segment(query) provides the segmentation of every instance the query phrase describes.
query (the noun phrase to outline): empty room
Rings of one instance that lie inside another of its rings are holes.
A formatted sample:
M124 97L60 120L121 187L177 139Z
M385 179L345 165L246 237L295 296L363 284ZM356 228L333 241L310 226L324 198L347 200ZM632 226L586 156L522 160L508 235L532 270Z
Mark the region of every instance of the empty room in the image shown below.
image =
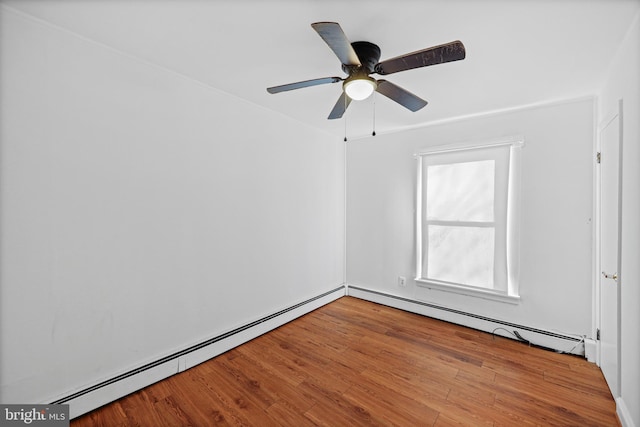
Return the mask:
M337 1L179 0L0 0L0 425L71 426L348 425L451 426L578 425L640 427L640 0Z

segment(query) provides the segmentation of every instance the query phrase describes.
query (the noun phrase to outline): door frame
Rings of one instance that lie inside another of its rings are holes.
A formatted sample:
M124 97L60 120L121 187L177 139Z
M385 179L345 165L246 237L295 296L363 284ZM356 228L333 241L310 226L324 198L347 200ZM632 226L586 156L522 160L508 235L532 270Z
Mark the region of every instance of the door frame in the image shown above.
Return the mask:
M602 150L602 131L610 125L612 121L618 118L618 137L619 151L618 174L618 248L617 271L618 276L617 283L618 288L617 341L617 359L618 366L617 375L618 385L621 385L621 373L620 369L621 357L621 294L620 287L622 283L621 265L622 245L622 172L623 144L623 100L619 99L615 109L604 115L604 119L599 122L595 130L595 152L596 158ZM594 261L593 280L593 334L594 340L601 325L601 259L600 255L601 247L601 169L598 161L594 170L594 250L593 257ZM601 366L601 341L597 339L596 365ZM612 392L615 398L616 393Z

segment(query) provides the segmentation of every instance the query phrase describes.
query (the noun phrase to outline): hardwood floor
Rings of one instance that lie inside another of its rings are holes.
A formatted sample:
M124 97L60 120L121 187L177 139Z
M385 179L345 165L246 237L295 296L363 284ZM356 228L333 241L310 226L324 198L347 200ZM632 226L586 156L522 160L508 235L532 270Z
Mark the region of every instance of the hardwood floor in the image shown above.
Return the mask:
M200 365L130 395L72 421L71 427L98 426L204 426L215 425L282 426L344 425L453 426L522 426L531 425L584 426L619 426L614 402L599 368L581 358L530 347L525 344L350 297L345 297Z

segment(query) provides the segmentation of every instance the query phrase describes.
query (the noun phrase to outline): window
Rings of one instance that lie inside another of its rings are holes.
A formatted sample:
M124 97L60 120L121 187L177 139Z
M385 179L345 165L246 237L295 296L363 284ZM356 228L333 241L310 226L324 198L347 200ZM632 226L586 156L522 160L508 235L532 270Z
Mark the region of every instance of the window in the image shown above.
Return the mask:
M418 154L417 213L417 268L416 281L422 286L510 302L518 302L517 266L517 209L520 148L523 144L521 138L475 145L439 147Z

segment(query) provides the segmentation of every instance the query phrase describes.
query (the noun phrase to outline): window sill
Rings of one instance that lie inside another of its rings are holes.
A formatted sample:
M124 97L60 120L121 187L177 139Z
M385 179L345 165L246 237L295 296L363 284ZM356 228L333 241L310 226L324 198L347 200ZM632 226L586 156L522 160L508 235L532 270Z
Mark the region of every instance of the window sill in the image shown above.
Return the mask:
M509 295L479 288L473 288L460 285L451 284L438 282L421 278L415 278L417 286L425 288L433 289L480 298L512 304L518 304L521 298L517 295Z

